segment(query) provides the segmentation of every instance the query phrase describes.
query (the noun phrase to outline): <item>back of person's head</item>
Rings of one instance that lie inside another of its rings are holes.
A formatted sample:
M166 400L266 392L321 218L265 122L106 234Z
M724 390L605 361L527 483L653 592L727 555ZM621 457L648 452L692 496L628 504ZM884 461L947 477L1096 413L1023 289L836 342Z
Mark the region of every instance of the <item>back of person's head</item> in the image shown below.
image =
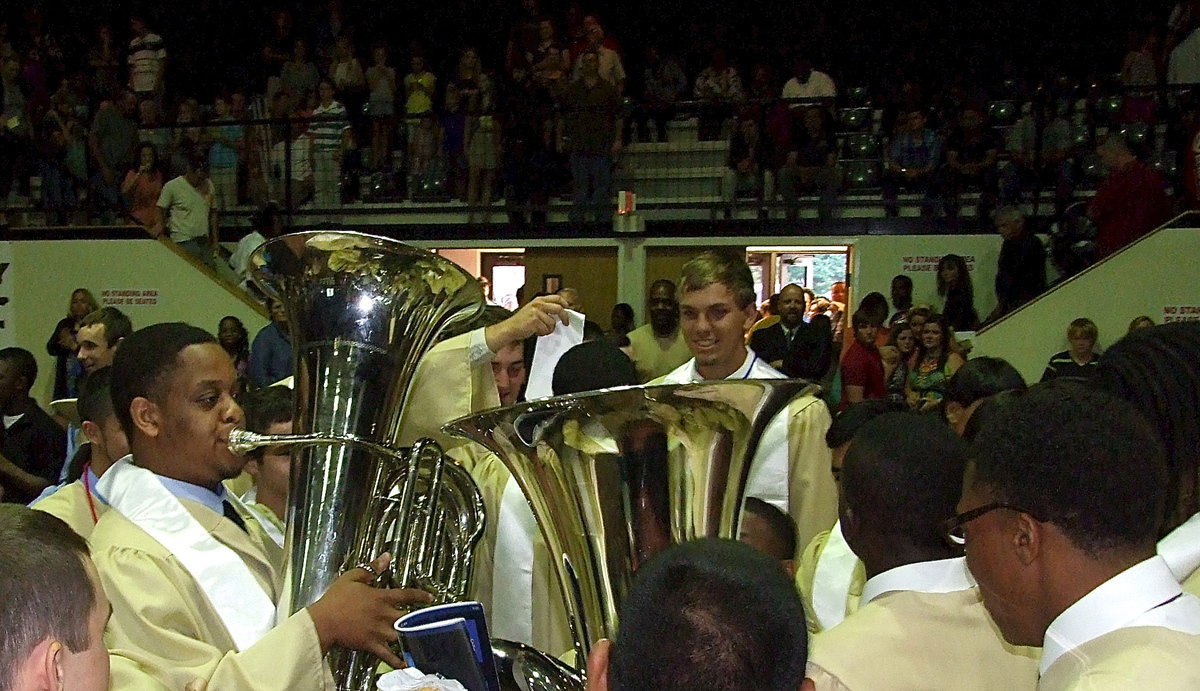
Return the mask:
M72 653L79 653L92 647L95 642L89 628L90 619L100 593L89 568L89 551L87 542L58 517L17 504L0 503L0 616L0 690L14 689L20 672L39 644L47 640L56 641Z
M27 393L36 380L38 370L36 360L31 352L19 347L7 347L0 350L0 363L7 365L9 377L22 379L24 383L22 387L15 390L19 393Z
M89 421L99 424L114 414L114 410L111 393L112 366L97 369L87 375L79 386L77 401L77 409L80 422Z
M912 412L882 414L864 424L858 431L846 455L841 475L844 502L843 529L852 547L866 562L867 558L852 541L852 534L878 535L889 543L945 551L942 523L954 515L961 492L967 445L936 418Z
M974 486L989 494L992 500L1012 505L1040 522L1053 524L1080 550L1094 559L1113 550L1153 547L1163 512L1167 473L1160 440L1150 424L1126 401L1078 381L1054 380L1034 386L1006 405L979 431L973 446Z
M1095 379L1098 386L1131 402L1157 431L1165 450L1168 467L1167 511L1161 533L1166 533L1200 510L1200 417L1197 413L1200 409L1200 322L1186 322L1161 325L1132 332L1115 343L1100 357Z
M713 284L721 284L730 290L739 308L744 308L754 303L756 296L753 276L744 258L730 252L720 251L707 251L686 262L681 271L680 284L684 293L702 290Z
M794 558L797 547L797 532L794 519L787 513L775 506L757 497L747 497L743 505L742 532L740 539L781 562L785 562ZM766 528L765 534L757 536L755 540L747 539L745 524L751 515Z
M961 435L965 442L972 444L982 430L988 427L999 413L1019 399L1025 388L1003 391L994 395L981 399L975 410L964 424Z
M583 342L588 342L604 338L604 329L599 323L592 320L585 320L584 325Z
M134 426L129 407L135 398L143 397L160 402L169 378L175 369L179 353L191 345L217 343L216 338L202 329L180 322L171 322L152 325L139 330L127 337L118 350L112 366L112 395L114 409L131 444L134 438Z
M1006 390L1025 390L1026 383L1017 370L1004 359L992 357L978 357L965 362L946 383L943 400L947 402L954 402L966 406L987 397Z
M692 691L699 688L714 691L795 691L803 681L807 659L807 636L802 602L791 580L773 559L738 541L708 538L672 546L655 556L639 570L621 611L620 632L612 651L609 669L609 688L615 691Z
M106 306L92 312L85 316L80 325L81 327L102 324L106 341L106 345L111 346L132 333L132 323L128 316L115 307Z
M825 437L826 444L831 449L839 447L852 441L859 430L868 422L886 413L901 412L909 409L904 402L882 399L869 399L849 406L837 414L827 431Z
M609 340L602 338L584 342L569 349L561 357L555 367L552 378L552 390L555 395L564 395L630 385L639 383L636 369L629 357Z

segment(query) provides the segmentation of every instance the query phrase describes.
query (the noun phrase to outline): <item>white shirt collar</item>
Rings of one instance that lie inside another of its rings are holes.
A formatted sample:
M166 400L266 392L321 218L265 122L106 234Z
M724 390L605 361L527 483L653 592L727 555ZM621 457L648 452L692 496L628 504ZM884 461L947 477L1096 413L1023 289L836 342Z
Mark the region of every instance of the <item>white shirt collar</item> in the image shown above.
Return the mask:
M945 593L961 591L974 587L975 583L966 566L964 557L914 563L900 566L879 574L867 580L864 586L860 602L860 608L885 593L899 591L909 591L923 593Z
M754 350L746 349L745 359L740 366L731 373L726 379L781 379L785 377L765 362L759 360ZM688 363L688 381L708 381L696 368L696 360L694 356Z
M1179 597L1182 593L1181 587L1162 558L1154 556L1131 567L1105 582L1081 598L1061 613L1049 626L1044 637L1040 670L1042 674L1059 658L1071 650L1107 634L1130 625L1142 615Z
M1200 514L1196 514L1175 529L1158 543L1157 552L1167 564L1177 580L1181 583L1200 567Z

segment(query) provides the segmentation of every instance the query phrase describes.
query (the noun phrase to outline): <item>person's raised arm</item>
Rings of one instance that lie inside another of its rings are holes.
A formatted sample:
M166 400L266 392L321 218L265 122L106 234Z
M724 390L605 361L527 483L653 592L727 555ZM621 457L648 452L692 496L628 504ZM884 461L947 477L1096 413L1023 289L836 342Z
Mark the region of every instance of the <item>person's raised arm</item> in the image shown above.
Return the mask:
M484 335L487 346L494 353L513 342L523 340L533 335L542 336L547 335L554 331L558 323L568 324L568 316L566 312L566 301L559 295L539 296L522 307L510 318L484 328Z

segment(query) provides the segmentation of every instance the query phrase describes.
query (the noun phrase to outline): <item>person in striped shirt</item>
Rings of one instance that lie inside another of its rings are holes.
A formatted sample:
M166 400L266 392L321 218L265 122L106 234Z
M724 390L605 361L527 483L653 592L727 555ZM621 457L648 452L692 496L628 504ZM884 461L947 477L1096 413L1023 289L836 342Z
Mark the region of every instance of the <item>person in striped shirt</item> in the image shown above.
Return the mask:
M340 186L342 151L342 138L349 125L346 119L347 114L343 105L334 100L334 86L329 80L323 79L318 86L319 104L312 112L313 121L309 127L313 140L313 159L315 190L314 206L321 209L337 207L341 205Z

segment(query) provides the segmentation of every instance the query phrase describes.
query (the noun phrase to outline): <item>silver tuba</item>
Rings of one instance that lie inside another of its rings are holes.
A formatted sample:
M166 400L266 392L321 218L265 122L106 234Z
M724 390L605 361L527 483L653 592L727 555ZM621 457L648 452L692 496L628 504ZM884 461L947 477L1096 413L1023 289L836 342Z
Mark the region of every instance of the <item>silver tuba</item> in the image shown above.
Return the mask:
M566 687L582 688L587 656L595 641L616 636L618 611L640 564L669 545L706 536L734 538L751 461L768 422L794 398L820 389L802 380L739 380L677 385L627 387L542 400L496 409L448 423L443 430L478 442L499 456L528 500L551 557L565 603L576 654L576 681ZM535 668L529 676L542 677Z
M298 434L267 436L238 431L229 438L230 448L240 453L265 445L294 445L285 546L285 594L279 610L289 615L317 600L342 572L389 550L393 555L392 567L376 579L376 585L426 588L440 602L466 599L473 549L483 530L484 508L478 489L464 468L447 460L433 440L421 440L408 449L392 445L418 363L445 326L471 320L485 304L479 282L449 260L390 239L345 232L308 232L281 236L262 245L252 254L255 281L286 310L293 352ZM376 659L367 653L339 650L329 657L338 689L352 691L373 690Z

